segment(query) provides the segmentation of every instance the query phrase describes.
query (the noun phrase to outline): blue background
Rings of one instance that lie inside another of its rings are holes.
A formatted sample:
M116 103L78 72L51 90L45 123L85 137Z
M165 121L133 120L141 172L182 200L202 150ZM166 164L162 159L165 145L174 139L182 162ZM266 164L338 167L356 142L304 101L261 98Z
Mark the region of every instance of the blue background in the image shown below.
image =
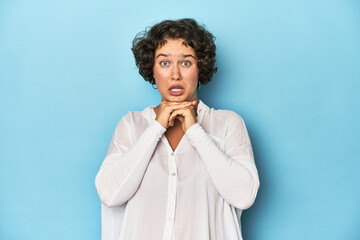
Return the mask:
M94 178L102 162L117 122L128 110L141 110L150 105L157 105L161 97L137 72L131 50L131 43L136 33L164 19L192 17L204 24L216 36L218 71L212 82L199 90L198 95L208 106L234 110L245 119L253 145L261 183L257 199L253 207L243 213L243 227L244 240L360 239L360 159L359 148L360 96L360 2L355 0L251 1L140 1L78 0L49 1L0 0L0 239L62 240L67 239L100 239L100 204L94 184Z

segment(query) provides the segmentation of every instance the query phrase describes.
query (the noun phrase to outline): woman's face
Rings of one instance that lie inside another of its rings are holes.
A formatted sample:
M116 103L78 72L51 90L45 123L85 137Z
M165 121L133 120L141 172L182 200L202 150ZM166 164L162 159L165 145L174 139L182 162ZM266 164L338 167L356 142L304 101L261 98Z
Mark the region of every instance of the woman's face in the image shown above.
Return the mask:
M197 100L196 90L198 83L198 76L197 57L194 49L189 46L188 47L182 44L184 40L182 39L166 39L167 43L155 51L155 58L153 70L153 76L156 82L157 87L161 95L163 101L179 102L186 101L192 101Z

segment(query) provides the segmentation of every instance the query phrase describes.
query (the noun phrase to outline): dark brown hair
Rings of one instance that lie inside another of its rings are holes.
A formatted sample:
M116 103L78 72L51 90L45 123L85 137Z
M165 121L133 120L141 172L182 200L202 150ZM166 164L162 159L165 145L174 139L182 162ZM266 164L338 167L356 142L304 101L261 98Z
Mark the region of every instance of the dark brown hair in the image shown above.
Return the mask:
M203 27L197 23L194 19L184 18L185 19L174 20L165 20L144 31L137 34L133 41L132 49L140 75L147 81L151 83L155 83L153 76L154 55L157 48L162 46L166 43L166 39L184 39L184 45L192 47L195 51L197 55L198 61L197 65L199 70L199 75L198 77L201 84L206 84L211 80L213 73L217 72L217 67L215 65L216 47L214 41L215 40L214 36Z

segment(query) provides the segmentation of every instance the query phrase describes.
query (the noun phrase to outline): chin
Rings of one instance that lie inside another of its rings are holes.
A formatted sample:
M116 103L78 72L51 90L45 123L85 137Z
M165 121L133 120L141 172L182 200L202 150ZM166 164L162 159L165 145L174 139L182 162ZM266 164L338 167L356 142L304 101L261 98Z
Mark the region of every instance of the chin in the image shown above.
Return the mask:
M193 96L191 97L183 94L183 95L178 96L174 96L170 95L164 97L161 99L167 101L172 102L179 102L190 101L197 100L197 99L196 95L195 97ZM192 99L194 100L191 100Z
M172 102L181 102L186 101L186 98L185 98L181 96L172 96L168 98L167 97L167 101Z

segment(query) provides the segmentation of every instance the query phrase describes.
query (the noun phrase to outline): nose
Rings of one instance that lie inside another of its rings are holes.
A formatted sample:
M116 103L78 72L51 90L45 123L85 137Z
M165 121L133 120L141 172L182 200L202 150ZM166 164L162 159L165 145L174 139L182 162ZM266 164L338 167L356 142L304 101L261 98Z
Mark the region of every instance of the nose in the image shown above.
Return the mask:
M170 79L175 80L181 80L182 78L181 74L181 70L180 70L179 66L174 66L172 70L172 78Z

